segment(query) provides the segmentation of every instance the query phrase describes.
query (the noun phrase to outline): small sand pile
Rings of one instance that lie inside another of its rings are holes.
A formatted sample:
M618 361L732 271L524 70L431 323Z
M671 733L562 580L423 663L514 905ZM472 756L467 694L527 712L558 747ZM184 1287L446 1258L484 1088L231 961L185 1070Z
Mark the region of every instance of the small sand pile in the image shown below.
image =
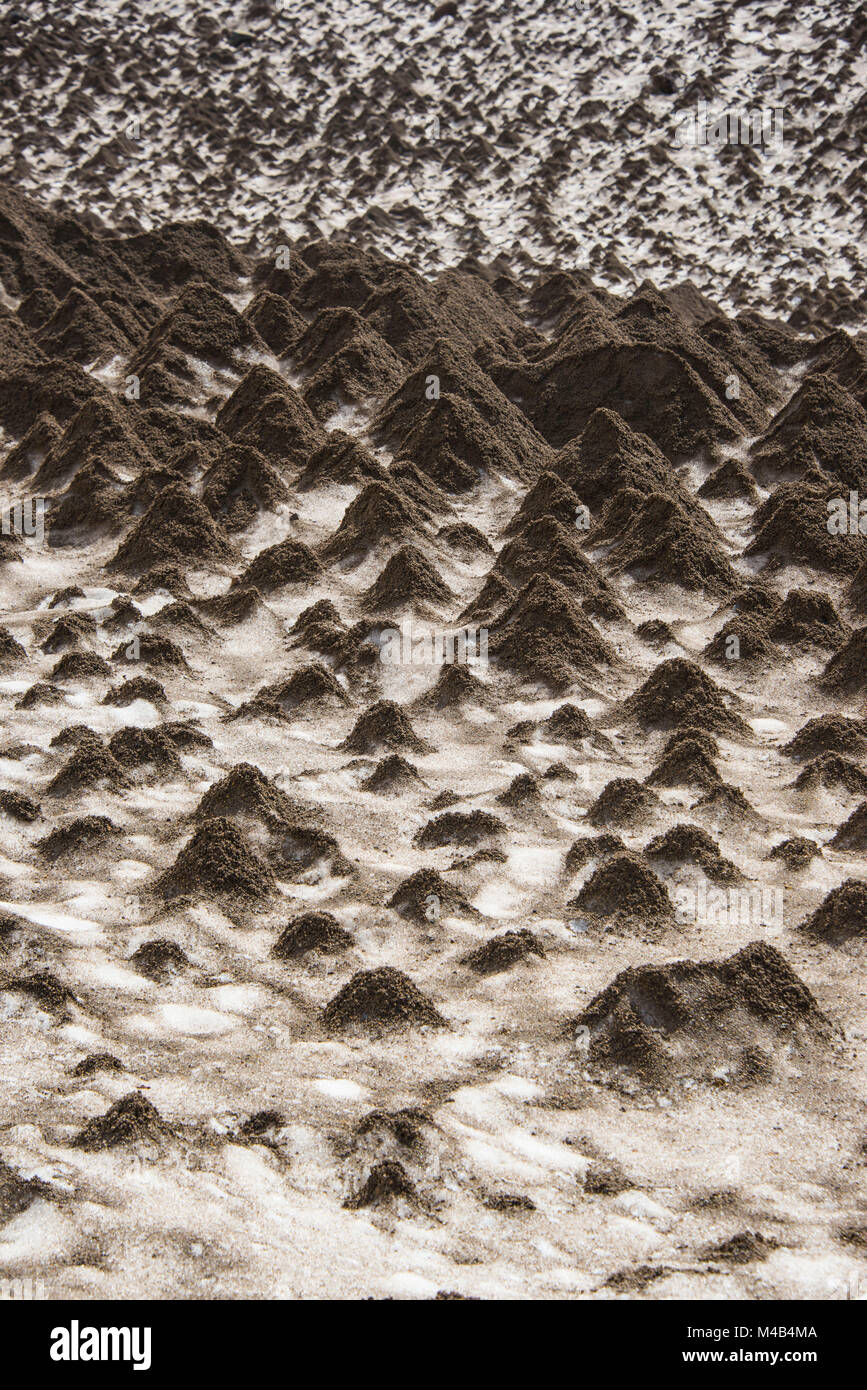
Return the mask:
M7 815L14 819L24 823L32 823L39 819L41 814L39 805L23 794L12 790L2 789L0 793L0 813Z
M168 700L163 686L153 677L136 676L109 690L102 700L102 704L120 708L126 708L135 701L141 699L157 705L164 705Z
M701 869L708 879L715 883L736 883L743 877L736 865L722 855L716 841L704 830L694 825L681 823L653 839L644 849L645 857L652 861L676 864L690 863Z
M627 1067L652 1080L681 1069L706 1075L725 1055L736 1059L763 1038L806 1049L831 1039L834 1030L811 993L778 950L765 942L753 942L719 963L683 960L662 966L631 967L620 973L608 987L596 996L575 1022L590 1030L589 1061L603 1067Z
M233 579L232 588L257 588L261 593L269 594L289 584L310 584L321 572L321 565L312 551L304 543L288 538L259 552L240 575Z
M382 700L372 706L359 717L352 730L339 746L345 751L366 754L376 754L382 751L408 751L421 755L431 751L429 745L416 734L403 708L392 701Z
M42 969L30 974L17 974L11 975L0 972L0 990L22 994L34 1000L39 1008L61 1019L68 1017L70 1004L77 1002L72 991L49 970Z
M728 500L737 499L755 503L758 497L758 490L753 478L745 466L740 460L731 457L724 460L705 480L697 490L697 496L709 500Z
M496 799L499 804L518 810L525 810L541 804L541 794L538 782L529 771L516 776L505 790L498 795Z
M326 1006L322 1015L323 1026L330 1031L362 1027L366 1029L419 1026L444 1027L445 1019L405 973L391 967L380 967L372 970L356 972L350 980Z
M90 1119L72 1142L75 1147L93 1151L143 1143L160 1147L173 1136L172 1127L162 1119L155 1107L139 1092L133 1092L114 1103L104 1115Z
M189 669L182 650L168 638L144 634L135 638L138 662L145 665L180 670ZM112 662L128 662L132 659L128 653L130 644L124 641L111 654Z
M276 468L256 450L244 445L234 445L223 451L210 466L202 481L202 501L212 516L230 532L242 530L252 524L262 511L271 511L288 498L288 490Z
M619 924L656 926L670 920L673 914L672 904L663 885L651 870L631 855L616 855L597 867L586 884L568 905L570 909L579 909L600 918L615 919Z
M469 400L446 392L428 408L405 438L402 450L441 487L451 493L465 493L476 487L484 478L519 477L522 472L521 464L506 444L487 423Z
M431 820L416 834L415 843L422 848L435 848L451 844L472 847L489 844L491 840L506 831L505 823L489 812L476 809L470 812L447 811Z
M271 686L263 687L254 699L239 710L252 713L260 712L292 713L309 707L313 711L329 706L346 706L350 704L349 698L332 671L321 663L308 663L296 670L290 677Z
M71 647L78 646L83 638L93 637L96 633L96 624L94 619L88 614L73 611L65 614L56 621L45 639L41 644L40 649L47 654L56 654L67 650Z
M551 517L565 527L574 527L579 496L552 471L544 471L526 495L520 507L506 527L506 535L519 534L528 523L544 517Z
M150 729L129 726L116 732L109 741L108 749L123 767L131 768L150 767L164 775L175 775L181 772L182 764L171 739L159 728Z
M225 896L252 902L259 901L270 895L276 887L273 873L268 864L244 837L236 825L224 816L204 821L179 853L173 866L158 877L155 886L157 892L167 899L183 896L200 897Z
M782 860L788 870L795 872L807 868L813 859L822 855L821 849L817 842L801 836L788 838L773 847L767 856L769 860Z
M294 918L281 932L272 949L272 954L278 958L291 959L313 952L324 954L335 954L350 948L353 944L353 936L337 920L331 913L323 911L311 911Z
M413 503L389 484L376 482L367 485L347 508L338 528L322 548L323 557L348 561L362 558L372 550L380 550L390 543L395 545L416 540L425 530L422 517Z
M863 692L867 686L867 626L855 630L845 644L829 661L822 672L820 683L828 689L839 695L849 695Z
M594 727L586 713L574 704L564 703L557 708L538 728L553 742L580 748L584 740L595 735Z
M501 550L496 563L496 572L515 585L525 584L541 573L565 587L586 613L611 619L624 617L623 609L610 586L583 553L573 529L568 529L552 516L544 516L526 524L519 534Z
M731 735L742 735L750 733L746 724L726 707L721 690L696 664L683 658L674 658L660 664L625 704L625 710L645 728L669 729L692 723L703 729Z
M801 929L830 943L837 944L856 938L867 938L867 884L859 880L847 879L841 885L830 892L812 915L801 925Z
M24 1178L0 1157L0 1222L5 1222L27 1210L37 1199L49 1199L53 1193L49 1184L38 1178Z
M258 363L247 374L218 412L215 422L235 443L255 448L280 469L304 467L314 451L325 443L324 432L300 394L278 373Z
M297 480L296 486L299 491L305 491L331 484L364 486L369 482L387 482L388 475L385 469L361 443L341 430L334 430L328 434L326 441L312 456Z
M483 682L462 663L455 662L443 665L431 689L418 699L416 703L419 709L433 709L440 710L456 708L466 704L484 706L490 703L490 694Z
M674 498L658 493L646 496L624 488L608 501L590 538L593 544L611 544L606 556L606 565L615 574L630 573L644 582L669 583L702 593L728 595L737 587L737 578L726 557L719 534L709 517L698 517Z
M537 937L528 928L505 932L492 938L487 942L471 951L462 958L462 962L479 974L492 974L506 971L521 961L526 961L533 955L544 958L545 951Z
M867 802L862 802L840 826L829 843L835 848L846 851L862 851L867 850Z
M414 546L402 546L390 559L375 581L361 596L364 607L373 612L392 612L409 604L419 612L438 613L444 607L454 602L454 594L441 579L432 563Z
M567 874L572 875L580 871L594 859L610 858L615 855L625 855L631 853L619 837L608 832L598 836L590 836L575 840L565 856L564 867Z
M423 781L414 766L398 754L390 754L379 762L368 777L362 781L361 786L365 791L381 794L399 794L417 789L424 786Z
M732 618L718 631L704 649L702 655L708 659L730 669L734 660L750 662L760 660L764 669L770 661L779 659L780 654L768 637L766 621L751 615Z
M18 663L27 659L25 649L6 628L0 627L0 662L4 665L18 665Z
M67 652L50 671L51 681L77 680L113 675L110 665L100 656L92 652Z
M182 570L189 568L209 568L229 562L233 556L232 548L222 529L204 505L183 483L177 482L163 489L123 542L109 564L109 568L137 573L158 565L172 564Z
M121 764L108 749L94 739L88 739L82 741L69 758L48 784L46 792L51 795L66 795L88 790L120 790L130 786L130 781Z
M288 796L256 767L248 763L238 763L204 793L193 813L195 820L241 816L257 820L274 829L279 829L291 824L304 823L317 824L321 819L321 811L311 803L300 802Z
M594 826L614 825L623 826L643 824L659 808L659 802L652 792L632 778L615 778L608 782L587 811L587 821Z
M863 720L836 714L826 714L809 719L788 743L783 746L782 751L795 759L801 760L825 753L834 753L859 755L867 751L867 723Z
M754 537L744 552L745 557L763 556L775 564L807 566L839 576L853 576L867 560L867 539L858 535L836 534L828 530L829 502L840 495L840 486L829 482L824 474L811 473L799 481L782 483L756 510L753 517Z
M668 752L664 753L660 761L646 779L648 785L671 787L676 786L698 787L706 790L720 783L720 775L712 759L698 740L683 737Z
M823 753L809 761L797 777L794 784L796 788L809 790L821 787L832 789L842 789L851 794L867 795L867 774L853 761L835 753Z
M345 1201L344 1206L351 1209L387 1204L396 1199L415 1202L417 1198L416 1188L400 1162L393 1159L386 1159L374 1164L359 1192Z
M532 681L545 683L557 689L567 686L578 676L593 673L598 665L612 665L616 660L614 651L600 635L566 587L543 575L538 575L526 585L493 626L488 649L501 665Z
M39 853L50 861L69 856L78 856L107 844L115 836L121 833L119 828L107 816L89 815L75 819L65 826L55 828L46 836L37 842L36 847Z
M183 972L189 965L189 959L181 947L174 941L164 938L155 938L140 945L130 958L130 963L140 972L156 982L164 982L176 974Z
M436 921L442 916L456 914L463 915L471 912L471 908L461 893L444 879L439 872L425 867L415 872L402 882L388 901L388 905L400 914L421 924Z
M850 633L850 629L841 619L829 595L813 590L792 589L779 605L768 628L768 636L775 641L791 644L809 644L833 648L839 647Z

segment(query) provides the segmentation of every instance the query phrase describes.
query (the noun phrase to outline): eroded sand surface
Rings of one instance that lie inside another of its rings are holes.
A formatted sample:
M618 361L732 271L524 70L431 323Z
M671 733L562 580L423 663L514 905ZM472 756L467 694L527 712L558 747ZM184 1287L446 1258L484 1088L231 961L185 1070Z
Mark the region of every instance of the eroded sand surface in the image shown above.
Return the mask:
M654 44L629 9L528 10L521 34L465 5L415 20L395 4L376 26L362 5L348 13L341 48L315 5L303 23L258 5L227 30L220 10L107 6L44 31L38 6L19 6L4 112L8 180L0 189L0 498L28 524L0 541L0 1274L43 1278L52 1297L838 1298L862 1291L867 1232L864 1006L867 926L867 539L828 531L829 502L867 491L867 355L857 230L864 220L858 25L847 6L777 15L709 6L670 7ZM778 152L696 153L701 199L683 200L680 160L652 123L695 97L704 54L718 100L757 90L755 71L801 84L790 104L807 133ZM484 628L488 659L451 665L383 660L398 623L417 635ZM445 159L368 126L427 115L437 99ZM587 144L575 143L600 79L635 99ZM147 166L110 132L130 112L147 132Z

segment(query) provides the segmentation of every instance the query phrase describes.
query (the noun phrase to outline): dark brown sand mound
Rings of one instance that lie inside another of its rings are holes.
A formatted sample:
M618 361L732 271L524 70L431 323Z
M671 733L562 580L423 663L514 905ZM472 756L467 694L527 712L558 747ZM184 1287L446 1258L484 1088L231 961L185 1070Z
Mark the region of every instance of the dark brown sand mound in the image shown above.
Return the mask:
M598 836L585 837L574 841L566 855L564 865L566 873L571 875L580 871L593 860L609 858L615 855L625 855L630 853L621 838L608 832Z
M109 676L113 674L111 668L105 660L94 652L67 652L55 665L51 670L50 675L52 681L75 680Z
M321 571L321 565L311 550L304 544L290 537L262 551L249 563L244 571L232 581L233 587L247 588L252 587L267 595L288 584L309 584Z
M51 1185L38 1178L25 1178L0 1157L0 1222L4 1223L11 1218L25 1211L38 1199L48 1199L52 1194Z
M508 931L492 938L487 942L471 951L462 958L462 962L479 974L492 974L502 972L527 959L532 955L544 958L545 952L538 938L527 928L514 931Z
M218 412L215 422L235 443L255 448L282 470L304 466L316 448L324 444L325 436L319 424L300 394L279 374L261 364L253 367Z
M301 821L316 823L321 819L321 813L311 804L299 802L288 796L256 767L248 763L239 763L204 793L193 814L197 820L243 816L258 820L273 828L279 828Z
M189 966L189 959L181 947L174 941L164 938L155 938L140 945L130 958L130 963L143 974L157 982L162 982L183 971Z
M328 434L326 442L315 451L297 479L296 486L299 491L305 491L330 484L355 484L362 487L369 482L387 482L389 476L381 463L357 440L341 430L334 430Z
M40 807L24 794L12 790L2 789L0 793L0 813L4 814L23 823L32 823L40 817Z
M437 678L430 690L420 697L417 703L419 709L433 709L438 710L457 709L464 705L486 706L491 703L490 692L484 683L464 664L456 662L443 665Z
M421 612L439 612L454 601L454 595L438 574L431 562L414 546L404 546L395 552L375 581L361 596L365 607L374 612L391 612L408 605Z
M38 1008L60 1019L67 1018L69 1011L68 1005L76 1001L73 992L49 970L43 969L31 973L13 974L0 973L0 990L22 994L33 1000Z
M840 826L829 843L835 848L848 851L862 851L867 849L867 802L862 802Z
M122 765L106 747L94 740L84 740L48 784L46 792L51 795L66 795L99 788L118 791L131 785Z
M470 812L447 811L428 822L415 836L416 843L422 848L434 848L451 844L473 847L488 843L507 829L504 822L489 812L477 809Z
M102 703L116 707L125 708L135 701L141 699L160 706L168 702L164 687L155 679L151 677L136 676L110 689L104 697Z
M833 944L867 936L867 884L859 880L847 879L844 883L830 892L812 915L801 925L803 930Z
M697 490L697 496L711 500L720 500L739 499L749 502L755 502L758 497L758 490L754 480L740 459L728 458L709 475Z
M251 712L268 712L289 713L309 707L313 710L327 706L345 706L350 703L349 698L332 671L320 663L309 663L296 670L289 678L274 685L262 688L254 700L241 709Z
M163 489L123 542L110 563L110 568L137 573L158 565L173 564L184 571L187 567L208 568L228 562L234 553L222 528L213 518L203 503L178 481Z
M0 628L0 661L4 665L16 665L20 662L26 661L26 653L25 649L6 628Z
M709 518L699 518L674 498L657 492L644 496L631 489L622 489L608 502L590 536L592 545L608 545L606 564L614 574L630 573L645 582L669 583L710 594L729 594L737 585L737 578L721 546L719 534Z
M732 618L715 634L702 653L704 657L724 667L731 667L734 661L760 662L763 670L772 662L779 659L780 654L767 635L767 623L751 614Z
M867 626L856 630L845 644L828 662L822 673L821 684L836 694L843 695L860 693L867 687Z
M675 658L659 665L636 692L627 700L625 708L643 727L667 729L692 723L709 731L741 736L749 731L744 722L727 708L720 688L695 664L683 658Z
M592 624L566 587L542 575L538 575L525 586L492 627L488 648L499 664L527 679L559 689L572 683L578 676L594 674L598 665L612 665L616 660L614 651Z
M864 721L834 714L817 716L807 721L789 742L783 746L782 751L792 757L801 760L825 753L834 753L860 755L867 749L867 726Z
M794 482L781 483L755 511L753 519L755 535L743 553L746 557L765 556L769 565L802 565L840 576L853 576L867 560L867 539L859 535L837 534L828 531L829 503L840 495L840 486L830 482L824 474L813 472Z
M650 926L670 920L672 916L672 905L665 888L648 867L630 855L618 855L599 865L576 897L569 902L569 907L579 909L600 918L614 918L621 922L646 924Z
M379 762L368 777L360 783L364 790L379 794L398 794L423 787L424 783L414 766L398 754L390 754Z
M633 778L617 778L609 781L587 811L587 821L594 826L614 825L621 826L641 824L651 817L659 805L657 798Z
M284 959L292 959L313 952L324 954L336 954L353 946L352 934L341 926L333 914L322 911L312 911L294 918L281 932L272 949L272 955Z
M164 775L175 775L181 772L182 765L172 741L163 730L128 727L116 732L109 741L109 750L123 768L135 768L150 767Z
M773 847L767 857L771 860L781 859L788 870L795 872L807 868L814 857L821 857L822 851L816 841L800 836L788 838Z
M74 820L65 826L56 828L37 843L36 847L40 854L51 861L67 856L77 856L109 843L114 836L120 834L120 829L107 816L89 815Z
M713 883L734 883L742 878L740 870L729 860L722 856L717 842L705 831L699 827L681 823L653 839L644 849L644 854L649 860L661 863L670 862L676 864L690 863L701 869Z
M230 532L242 530L251 524L261 512L274 510L280 503L288 498L288 490L277 469L256 450L244 445L235 445L224 450L210 466L203 478L202 501L212 516Z
M118 1101L102 1116L90 1119L73 1141L74 1146L93 1151L143 1143L161 1148L173 1135L172 1127L163 1120L154 1106L139 1092L132 1092Z
M679 740L668 750L645 780L649 786L687 786L708 789L718 784L721 779L715 764L698 740L684 738Z
M374 754L384 751L406 751L422 754L430 751L429 745L416 734L404 710L392 701L382 700L373 705L360 716L350 733L340 746L343 750L357 753Z
M367 485L348 507L336 531L323 547L322 554L328 559L340 559L347 561L363 558L369 551L382 548L390 543L395 545L416 540L424 531L424 523L416 506L403 494L387 483L374 482Z
M810 644L832 648L839 647L849 634L850 630L840 618L832 601L826 594L812 590L792 589L774 613L767 634L772 640L789 644Z
M801 789L813 789L819 787L844 790L849 793L863 795L867 794L867 774L855 763L839 754L831 753L823 753L809 761L795 780L795 787Z
M588 1006L575 1022L589 1030L589 1060L602 1068L625 1067L650 1079L683 1069L707 1072L709 1059L715 1067L722 1056L737 1057L740 1051L762 1039L793 1044L809 1052L816 1044L830 1040L834 1029L809 991L777 949L764 942L753 942L722 962L679 961L663 966L631 967L621 973Z
M250 902L258 901L268 896L275 888L274 875L268 864L243 836L237 826L229 819L221 817L204 821L180 852L173 866L158 877L155 886L157 892L167 899L183 896L202 897L231 897Z
M612 589L583 553L575 534L551 516L543 516L526 524L516 537L500 551L495 570L515 585L525 584L541 573L567 588L588 614L612 619L625 617L624 612Z
M327 1030L343 1030L356 1027L381 1028L420 1026L443 1027L446 1021L429 1000L404 973L391 967L381 967L371 970L357 972L323 1010L322 1021Z
M417 1198L416 1188L400 1161L385 1158L373 1166L359 1191L345 1201L344 1206L351 1209L388 1204L396 1199L415 1202Z
M388 905L402 915L420 923L437 921L443 915L470 913L471 909L462 894L444 879L440 873L427 867L415 872L398 887L388 901Z

